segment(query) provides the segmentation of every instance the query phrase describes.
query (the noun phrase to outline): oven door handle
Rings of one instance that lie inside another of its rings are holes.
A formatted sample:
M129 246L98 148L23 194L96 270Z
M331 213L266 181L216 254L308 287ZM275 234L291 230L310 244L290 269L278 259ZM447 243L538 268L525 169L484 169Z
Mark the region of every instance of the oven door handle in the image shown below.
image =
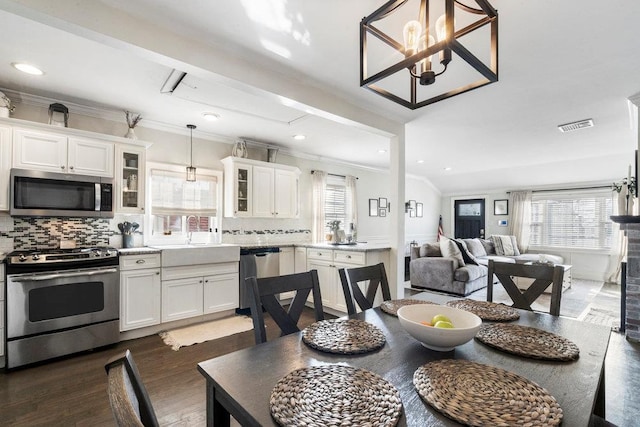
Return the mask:
M50 280L54 279L63 278L83 276L92 276L98 274L115 273L119 270L116 268L108 268L110 269L96 270L92 271L72 272L55 273L42 275L36 275L16 277L12 278L13 282L40 281Z

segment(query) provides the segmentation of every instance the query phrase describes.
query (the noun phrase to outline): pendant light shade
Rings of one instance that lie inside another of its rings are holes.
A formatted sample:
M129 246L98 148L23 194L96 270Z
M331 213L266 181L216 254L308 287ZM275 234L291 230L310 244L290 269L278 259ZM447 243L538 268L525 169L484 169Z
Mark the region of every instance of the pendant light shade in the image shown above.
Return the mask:
M196 182L196 168L192 165L193 153L193 130L197 125L189 124L185 126L187 126L190 130L190 165L186 169L186 181L192 182Z

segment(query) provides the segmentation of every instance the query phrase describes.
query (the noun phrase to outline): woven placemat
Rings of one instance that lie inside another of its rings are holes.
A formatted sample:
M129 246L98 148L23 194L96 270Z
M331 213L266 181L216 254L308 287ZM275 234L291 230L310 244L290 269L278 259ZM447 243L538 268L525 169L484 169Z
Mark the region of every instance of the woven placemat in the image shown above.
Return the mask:
M375 373L362 369L339 365L325 365L298 369L288 374L277 383L272 392L270 399L271 415L280 426L315 426L319 427L332 426L395 426L402 415L402 404L398 390L391 384Z
M414 299L399 299L395 300L391 300L383 301L380 305L381 310L386 313L397 317L397 312L399 308L406 305L427 304L433 304L437 305L437 303L430 301Z
M441 413L465 425L478 426L552 426L561 424L563 412L556 400L542 387L516 374L502 369L465 360L446 359L428 363L418 368L414 374L413 382L421 398Z
M479 301L468 299L461 299L463 300L448 301L445 305L474 313L483 320L494 321L510 321L519 319L520 316L517 310L511 307L505 305L487 301Z
M550 332L531 327L511 324L488 324L482 326L474 338L487 345L506 352L530 358L547 360L566 361L576 360L579 356L579 348L571 341L563 337Z
M344 354L354 354L363 353L375 350L381 347L385 344L386 340L382 331L374 325L358 319L330 319L316 322L304 329L301 340L311 347L324 352Z

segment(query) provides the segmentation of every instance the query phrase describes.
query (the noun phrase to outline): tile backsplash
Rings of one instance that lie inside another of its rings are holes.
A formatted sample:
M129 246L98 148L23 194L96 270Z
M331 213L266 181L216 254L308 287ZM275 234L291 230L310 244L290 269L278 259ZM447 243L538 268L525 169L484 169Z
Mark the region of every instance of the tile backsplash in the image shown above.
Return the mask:
M222 229L222 242L234 244L266 244L289 243L307 243L311 241L311 230L307 229Z

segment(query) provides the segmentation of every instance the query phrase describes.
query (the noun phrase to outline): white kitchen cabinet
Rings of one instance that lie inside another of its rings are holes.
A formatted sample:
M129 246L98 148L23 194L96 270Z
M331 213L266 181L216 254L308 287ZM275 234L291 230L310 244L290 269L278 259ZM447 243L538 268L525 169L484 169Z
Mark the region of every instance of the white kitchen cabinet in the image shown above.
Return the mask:
M203 314L203 283L204 279L200 276L191 278L162 281L162 322L167 322L197 316Z
M54 172L71 173L96 176L113 177L114 173L114 144L107 141L102 141L50 132L18 128L13 129L13 168L32 169Z
M281 247L279 255L279 275L287 275L295 273L295 264L294 247ZM280 293L280 299L289 299L294 297L295 291Z
M120 255L120 331L125 331L147 326L156 325L161 322L161 292L160 269L160 254L146 254L142 255Z
M238 262L222 262L220 263L162 267L162 322L166 322L211 313L234 309L239 306L239 284Z
M5 320L4 308L5 304L4 300L5 290L5 281L4 264L0 264L0 356L4 356L5 329L4 318ZM0 367L4 366L3 360L1 364L0 362Z
M315 268L318 272L323 307L335 310L341 313L346 313L347 309L343 290L339 274L339 269L344 268L352 268L378 264L382 261L387 267L389 263L389 251L349 251L325 249L307 248L307 268L310 270ZM381 294L376 294L376 302L382 302Z
M295 273L305 272L308 271L307 266L307 248L303 247L295 247L294 253L295 263Z
M222 160L225 170L224 215L230 217L294 218L299 214L298 185L300 170L294 167L253 160L228 157Z
M12 136L11 127L0 125L0 210L9 210L9 194L11 161L11 146Z
M116 213L135 213L140 214L144 213L145 205L145 172L146 148L142 147L124 144L118 144L116 147L116 178L115 182L116 204Z
M204 281L203 295L204 301L204 314L219 312L226 310L231 310L239 307L239 291L238 293L239 276L235 273L228 274L205 276Z

